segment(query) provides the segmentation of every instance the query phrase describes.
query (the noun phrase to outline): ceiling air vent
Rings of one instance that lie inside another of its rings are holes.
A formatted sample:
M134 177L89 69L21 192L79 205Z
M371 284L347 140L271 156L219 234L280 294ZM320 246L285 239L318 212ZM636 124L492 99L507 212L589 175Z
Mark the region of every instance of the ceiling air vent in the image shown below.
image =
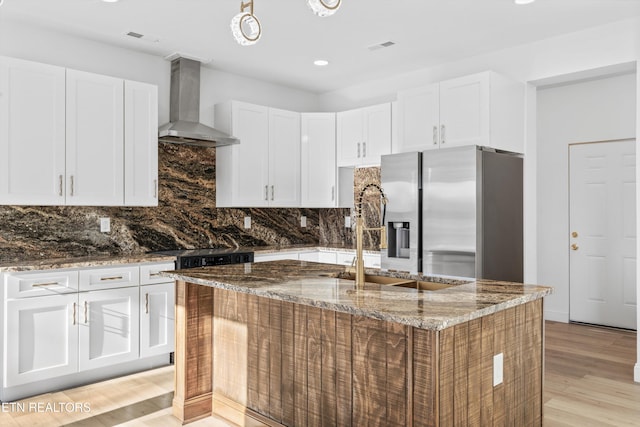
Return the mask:
M159 42L159 37L155 36L147 35L139 33L132 31L128 31L130 32L125 33L125 35L133 38L146 41L155 43Z
M367 49L371 51L373 51L381 49L390 47L396 44L392 41L387 41L385 42L384 42L368 46Z

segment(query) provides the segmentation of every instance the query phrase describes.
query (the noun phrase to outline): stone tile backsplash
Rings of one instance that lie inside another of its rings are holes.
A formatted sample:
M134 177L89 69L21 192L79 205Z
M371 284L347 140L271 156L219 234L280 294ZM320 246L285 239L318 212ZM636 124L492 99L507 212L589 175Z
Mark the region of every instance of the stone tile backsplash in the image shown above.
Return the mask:
M344 227L344 216L352 214L351 209L255 208L215 208L215 149L189 147L160 143L159 148L159 207L90 207L0 206L0 262L11 262L30 259L112 254L116 255L177 248L216 247L304 244L354 244L353 232ZM379 223L379 207L374 194L365 199L364 210L368 224ZM355 169L355 187L373 180L379 181L379 168ZM100 217L111 217L111 233L102 233L98 230ZM252 229L244 230L244 216L252 216ZM375 244L377 235L365 238L365 244ZM301 215L307 216L307 228L300 227Z

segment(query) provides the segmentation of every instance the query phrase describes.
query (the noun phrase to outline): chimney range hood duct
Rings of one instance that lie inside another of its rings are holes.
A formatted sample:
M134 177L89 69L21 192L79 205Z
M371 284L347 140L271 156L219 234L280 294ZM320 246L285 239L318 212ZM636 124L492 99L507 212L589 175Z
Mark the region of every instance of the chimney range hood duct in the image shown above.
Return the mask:
M223 132L199 123L200 95L200 62L186 58L178 57L171 62L170 113L170 122L159 128L158 141L163 142L212 148L226 145L237 144L240 140Z

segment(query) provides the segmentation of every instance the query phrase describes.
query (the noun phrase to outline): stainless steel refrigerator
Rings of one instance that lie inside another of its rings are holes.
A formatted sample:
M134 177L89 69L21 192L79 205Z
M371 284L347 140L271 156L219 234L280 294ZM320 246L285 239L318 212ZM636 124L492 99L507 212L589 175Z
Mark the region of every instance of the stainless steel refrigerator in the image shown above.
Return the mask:
M422 154L418 152L412 152L381 156L381 185L387 198L386 215L387 248L381 250L381 267L388 270L407 271L415 274L421 270L421 211L422 195L421 191L422 181Z
M422 272L427 275L440 275L479 278L523 282L523 161L521 155L501 152L482 147L468 146L425 151L422 158Z

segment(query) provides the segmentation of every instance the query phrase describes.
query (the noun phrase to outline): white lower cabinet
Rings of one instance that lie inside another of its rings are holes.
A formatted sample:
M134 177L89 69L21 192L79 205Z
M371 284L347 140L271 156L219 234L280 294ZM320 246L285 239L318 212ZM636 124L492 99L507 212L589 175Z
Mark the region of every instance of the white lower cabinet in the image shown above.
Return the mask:
M367 268L381 268L381 258L380 254L364 254L363 258L364 260L364 266Z
M315 250L313 251L309 251L299 252L298 255L298 259L302 261L306 261L317 262L319 261L319 252Z
M68 294L36 297L12 300L6 303L5 327L5 352L4 387L10 387L74 373L78 370L78 354L77 311L77 294Z
M320 250L318 253L318 262L325 263L335 264L337 263L336 254L335 252L329 251Z
M335 263L338 264L343 265L347 265L347 266L351 265L355 266L355 251L353 252L337 252L336 255L336 259Z
M174 270L174 263L122 264L110 267L15 272L0 274L4 288L1 295L4 311L2 328L3 364L2 399L7 400L7 396L23 397L78 383L97 376L108 377L112 369L115 376L169 363L169 355L174 349L174 282L159 275L159 271Z
M80 293L79 298L80 309L79 336L79 370L83 371L138 359L139 343L139 287L124 288Z
M140 286L140 357L146 357L174 352L174 313L175 287L173 282L160 284Z
M298 251L284 251L282 252L272 253L258 254L254 254L254 262L263 262L281 260L298 260Z

